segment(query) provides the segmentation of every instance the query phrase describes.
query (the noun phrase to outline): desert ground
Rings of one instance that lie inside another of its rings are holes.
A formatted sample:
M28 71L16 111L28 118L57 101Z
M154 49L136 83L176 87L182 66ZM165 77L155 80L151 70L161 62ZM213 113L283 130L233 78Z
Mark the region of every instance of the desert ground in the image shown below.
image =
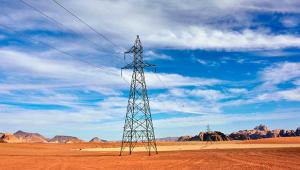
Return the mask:
M14 144L4 143L0 144L0 169L7 170L13 169L20 170L33 170L37 169L58 170L62 169L71 170L117 169L300 169L300 137L291 137L287 138L274 138L257 140L245 141L213 142L214 143L198 142L158 142L159 154L155 155L149 156L138 147L136 151L131 155L119 156L119 149L120 143L116 142L98 143L51 144Z

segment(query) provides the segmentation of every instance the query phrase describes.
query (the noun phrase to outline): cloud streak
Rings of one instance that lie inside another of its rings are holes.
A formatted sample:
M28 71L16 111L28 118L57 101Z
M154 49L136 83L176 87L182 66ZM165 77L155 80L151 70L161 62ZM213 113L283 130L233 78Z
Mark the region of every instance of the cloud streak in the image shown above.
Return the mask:
M250 49L274 49L290 47L300 47L300 37L293 34L278 34L268 31L264 28L254 30L247 28L247 25L256 24L252 20L253 11L268 12L294 12L299 10L299 2L295 1L283 2L279 2L280 6L268 1L253 1L237 0L222 2L214 0L210 2L206 1L191 1L183 6L181 1L164 2L156 1L151 3L144 1L131 1L127 2L117 1L91 1L89 4L82 1L68 1L60 2L80 16L98 30L106 35L115 42L124 47L138 34L140 34L146 47L161 48L194 49L229 49L233 50ZM34 5L68 27L75 28L78 32L86 34L98 43L108 47L108 44L98 38L93 38L92 34L84 25L80 24L73 18L52 3L46 6L41 3L29 1ZM13 8L6 7L4 11L13 19L11 20L3 17L3 22L10 25L11 22L16 23L26 29L26 25L30 25L35 28L39 27L41 20L40 16L19 3L19 7L27 11L27 17L21 17L21 12L17 11ZM229 25L244 25L245 29L235 30ZM57 30L53 24L51 25L48 20L49 29ZM224 24L227 20L233 22L230 24ZM188 21L186 18L192 18ZM239 13L239 15L234 14Z

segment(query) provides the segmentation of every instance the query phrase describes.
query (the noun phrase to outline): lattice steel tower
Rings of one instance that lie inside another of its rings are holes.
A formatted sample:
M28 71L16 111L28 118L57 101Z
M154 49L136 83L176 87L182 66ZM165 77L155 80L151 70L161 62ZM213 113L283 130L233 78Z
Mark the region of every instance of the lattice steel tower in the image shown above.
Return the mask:
M144 73L144 67L152 67L156 65L145 63L143 60L143 48L138 35L132 48L128 51L124 53L124 58L126 54L133 54L133 63L128 64L121 69L133 69L131 84L126 115L121 148L120 155L122 155L122 153L125 149L125 147L129 147L129 153L130 155L135 147L139 141L145 146L150 155L153 150L157 155L157 149L156 142L152 120L149 104L149 98L148 100L147 90Z

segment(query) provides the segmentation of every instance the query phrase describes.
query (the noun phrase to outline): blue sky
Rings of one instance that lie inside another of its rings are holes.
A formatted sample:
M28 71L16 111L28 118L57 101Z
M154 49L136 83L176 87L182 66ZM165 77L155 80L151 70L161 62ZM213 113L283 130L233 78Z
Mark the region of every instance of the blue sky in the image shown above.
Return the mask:
M95 136L111 140L120 140L125 116L131 71L125 71L120 77L120 68L130 62L130 58L123 60L122 52L132 46L137 34L140 35L144 48L144 58L149 62L157 65L157 74L150 69L146 72L146 79L155 129L157 137L192 135L204 130L208 123L212 129L228 133L241 129L250 129L261 122L272 128L282 128L295 129L300 126L300 8L300 1L292 0L276 2L271 0L229 0L225 1L211 0L190 0L185 3L179 0L165 1L98 1L94 0L58 1L116 44L117 48L92 31L50 0L40 1L26 0L24 1L52 18L47 18L20 1L3 0L0 11L0 132L13 132L20 129L40 133L50 137L54 135L73 135L88 140Z

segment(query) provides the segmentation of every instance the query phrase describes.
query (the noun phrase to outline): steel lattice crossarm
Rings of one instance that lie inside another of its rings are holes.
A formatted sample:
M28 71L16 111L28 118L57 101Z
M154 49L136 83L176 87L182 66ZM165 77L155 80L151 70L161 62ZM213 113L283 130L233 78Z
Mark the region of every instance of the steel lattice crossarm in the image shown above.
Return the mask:
M127 64L127 65L121 68L122 69L134 69L135 67L138 68L153 67L157 66L156 65L143 62L144 63L135 63L137 64L133 63Z
M131 49L127 51L124 53L124 60L126 54L133 54L133 62L121 68L122 69L129 69L140 68L151 67L155 67L156 65L144 62L143 59L142 52L143 54L143 48L140 40L138 35L137 34L137 38L133 47L129 48Z

